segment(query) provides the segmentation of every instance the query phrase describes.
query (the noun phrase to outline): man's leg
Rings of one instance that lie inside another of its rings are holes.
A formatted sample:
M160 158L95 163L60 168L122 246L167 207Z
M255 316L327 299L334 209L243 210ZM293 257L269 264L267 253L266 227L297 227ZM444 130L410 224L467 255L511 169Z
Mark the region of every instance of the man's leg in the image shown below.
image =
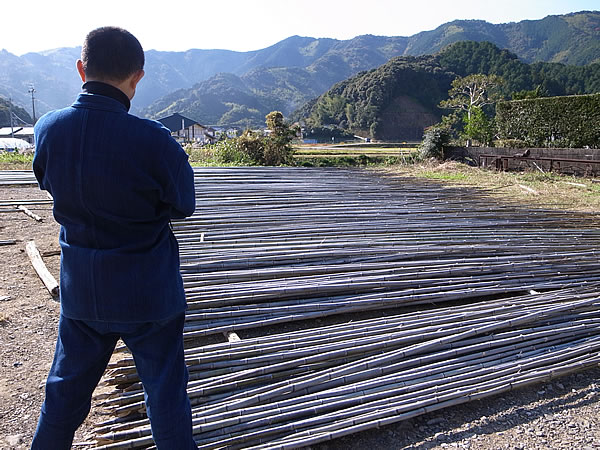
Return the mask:
M147 413L151 423L152 435L158 449L172 449L185 450L197 448L192 436L191 409L187 392L188 372L184 360L183 337L184 312L169 320L143 325L130 335L122 334L122 338L132 353L144 388Z
M46 397L41 409L41 414L32 444L32 450L70 450L75 431L85 419L90 409L92 394L106 367L118 339L118 335L101 335L83 322L66 318L61 315L54 358L46 383Z

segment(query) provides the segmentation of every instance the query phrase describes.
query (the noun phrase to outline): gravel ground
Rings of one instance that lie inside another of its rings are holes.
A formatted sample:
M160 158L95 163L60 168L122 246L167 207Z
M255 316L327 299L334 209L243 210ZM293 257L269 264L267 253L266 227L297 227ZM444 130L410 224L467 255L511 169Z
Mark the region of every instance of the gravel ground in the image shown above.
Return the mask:
M513 391L505 395L496 396L427 414L393 425L345 437L312 448L321 450L364 449L445 449L451 448L470 449L571 449L586 450L600 448L600 369L593 369L527 388Z
M436 449L459 448L482 449L600 449L600 369L596 368L546 383L427 414L381 428L343 437L311 448L321 450L364 449ZM2 350L0 361L0 449L29 449L44 393L42 385L52 360L60 305L50 295L35 273L25 252L25 244L33 239L42 254L58 250L58 225L53 221L49 205L30 208L45 219L38 223L21 212L2 212L0 216L0 241L16 239L16 245L0 245L0 343ZM45 198L36 187L0 187L0 200L36 198ZM101 420L103 412L95 407L76 435L76 442L89 442L93 435L93 423ZM58 278L59 256L45 256L44 260L50 271Z

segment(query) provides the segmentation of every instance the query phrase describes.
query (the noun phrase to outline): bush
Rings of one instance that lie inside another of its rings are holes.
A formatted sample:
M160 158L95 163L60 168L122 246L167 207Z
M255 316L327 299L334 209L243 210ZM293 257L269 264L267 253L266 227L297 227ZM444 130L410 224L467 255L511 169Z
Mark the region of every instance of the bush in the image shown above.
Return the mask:
M494 146L498 147L507 148L515 148L519 149L523 148L527 148L527 145L525 141L517 139L501 139L494 141Z
M509 101L498 103L496 111L496 120L498 128L499 138L503 140L519 140L531 147L555 147L580 148L588 146L594 148L600 148L600 94L569 96Z
M419 147L419 152L422 158L427 159L432 158L439 159L443 159L443 147L449 144L450 138L450 131L445 127L433 125L425 130L423 141Z
M185 149L189 156L189 160L192 165L202 166L245 165L252 165L256 163L243 151L240 148L236 139L227 139L199 148L194 148L190 145L186 146Z
M220 141L213 145L215 159L218 163L236 165L252 165L254 162L240 147L235 139L225 139L227 140Z
M267 137L247 129L239 138L226 139L199 149L187 145L186 150L190 157L190 162L202 165L279 165L292 164L294 150L290 143L296 134L296 130L285 123L283 116L280 112L275 111L266 116L270 132Z
M265 144L263 157L265 165L272 166L289 165L293 162L292 159L293 150L275 141L267 139Z
M265 165L265 159L264 155L265 143L263 138L250 130L246 130L237 140L237 145L240 151L244 153L254 164L261 165Z

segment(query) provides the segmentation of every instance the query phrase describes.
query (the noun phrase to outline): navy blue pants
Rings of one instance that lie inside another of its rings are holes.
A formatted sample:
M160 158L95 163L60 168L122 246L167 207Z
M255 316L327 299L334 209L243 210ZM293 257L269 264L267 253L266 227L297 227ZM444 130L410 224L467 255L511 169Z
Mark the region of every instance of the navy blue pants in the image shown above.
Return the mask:
M76 429L80 426L90 411L92 394L105 370L117 342L120 337L131 351L144 388L147 414L150 419L152 435L158 449L171 450L197 449L193 440L190 403L186 392L188 373L184 360L183 339L184 313L160 322L140 323L110 323L73 320L61 315L54 359L46 384L46 394L36 432L32 444L32 450L57 450L70 449Z

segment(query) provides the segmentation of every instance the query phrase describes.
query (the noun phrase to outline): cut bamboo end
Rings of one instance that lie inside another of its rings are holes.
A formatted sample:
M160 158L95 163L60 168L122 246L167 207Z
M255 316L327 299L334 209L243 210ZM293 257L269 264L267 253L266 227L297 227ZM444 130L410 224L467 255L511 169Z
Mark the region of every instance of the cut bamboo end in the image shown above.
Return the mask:
M52 296L57 297L59 293L59 284L48 270L36 246L34 241L31 241L26 244L26 251L36 272Z
M233 332L226 332L225 334L228 341L229 342L240 342L241 340L237 333Z
M17 209L21 210L24 213L28 216L39 222L42 222L43 220L44 219L40 216L34 213L26 207L22 205L18 205Z

